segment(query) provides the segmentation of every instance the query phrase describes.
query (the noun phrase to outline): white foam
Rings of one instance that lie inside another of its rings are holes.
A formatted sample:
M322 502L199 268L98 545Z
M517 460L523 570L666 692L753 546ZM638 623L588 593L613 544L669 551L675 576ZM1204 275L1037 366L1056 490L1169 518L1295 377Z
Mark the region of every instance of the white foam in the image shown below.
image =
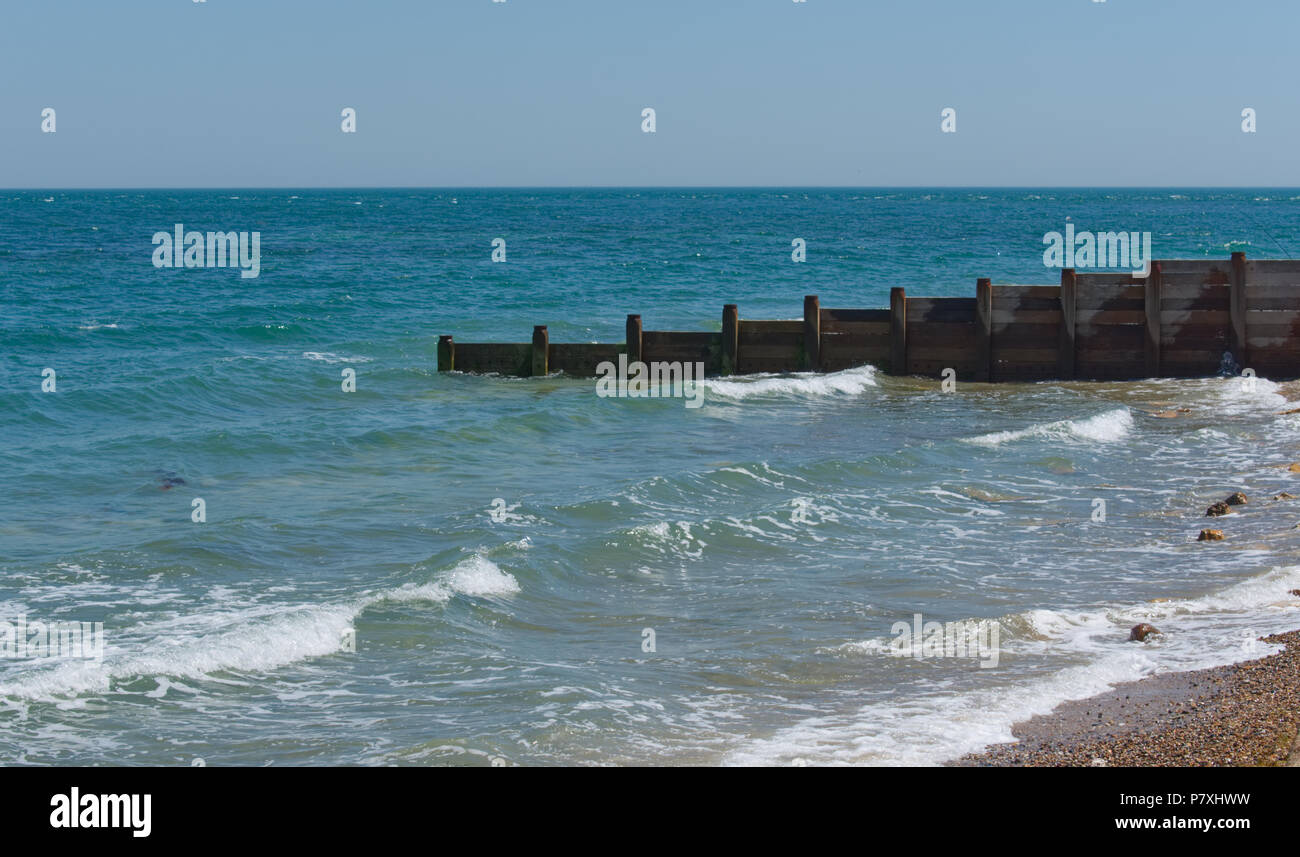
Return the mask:
M481 556L475 555L461 563L451 572L447 579L447 585L455 592L476 597L482 597L513 594L520 592L520 587L515 577L501 570L496 564Z
M372 358L361 356L343 356L330 352L319 352L309 351L302 353L302 357L309 360L318 361L334 364L341 363L366 363L371 362Z
M1001 619L1001 656L1066 654L1084 662L1026 682L992 669L982 672L980 689L960 693L920 692L865 706L853 713L813 716L735 750L724 759L724 764L844 764L935 765L996 743L1015 741L1011 726L1036 715L1048 713L1060 703L1104 693L1118 683L1137 680L1157 672L1193 670L1257 658L1279 649L1256 641L1258 635L1295 628L1300 600L1287 594L1300 583L1300 566L1278 568L1201 597L1083 610L1032 610ZM875 638L838 647L842 653L874 656L897 655L902 650L892 638ZM1158 623L1165 635L1142 645L1126 642L1126 628L1140 621Z
M1262 411L1273 411L1286 407L1296 407L1280 393L1280 384L1267 379L1261 378L1236 377L1230 378L1213 379L1210 383L1218 401L1216 405L1219 412L1238 413L1248 413Z
M354 605L289 609L274 617L257 621L235 621L222 630L178 640L157 636L135 651L109 651L102 660L69 660L25 670L11 682L0 683L0 697L47 700L60 697L109 691L114 681L141 676L168 676L197 679L221 671L269 671L300 660L327 655L340 650L359 609ZM112 629L105 627L106 640L111 644Z
M102 660L65 660L16 665L0 677L0 699L50 700L85 694L107 694L116 682L141 677L205 678L221 672L269 672L295 663L348 650L355 620L368 608L385 603L447 602L457 595L484 597L510 595L522 591L515 577L476 553L436 580L372 592L338 604L315 606L289 605L242 605L238 608L162 619L132 630L129 642L119 644L111 622L105 624L106 651Z
M1133 428L1133 418L1128 408L1119 408L1081 419L1056 421L1034 425L1023 429L997 432L966 439L970 443L994 447L1028 438L1102 442L1113 442L1124 438Z
M832 373L804 373L784 375L761 375L740 379L709 379L699 383L709 397L737 400L767 396L794 396L811 397L841 395L857 395L878 384L875 379L876 371L872 366L863 366Z

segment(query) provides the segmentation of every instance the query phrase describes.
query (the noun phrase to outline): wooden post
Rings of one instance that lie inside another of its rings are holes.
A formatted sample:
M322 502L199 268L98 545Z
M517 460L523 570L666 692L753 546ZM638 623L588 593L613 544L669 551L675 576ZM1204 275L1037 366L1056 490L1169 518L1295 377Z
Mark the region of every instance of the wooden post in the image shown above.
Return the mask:
M738 304L727 304L723 306L722 321L722 363L721 372L725 375L734 374L737 370L738 348Z
M1238 366L1244 369L1248 367L1246 319L1247 315L1246 284L1246 254L1242 252L1233 252L1231 258L1232 275L1230 283L1230 314L1232 329L1232 351Z
M640 314L628 314L626 321L626 352L629 365L633 363L641 361L642 351L642 322Z
M455 347L452 335L440 335L437 348L437 370L440 372L453 371L455 367Z
M1145 364L1147 376L1153 378L1161 377L1161 336L1162 274L1160 262L1153 262L1151 270L1146 279L1144 300L1146 325Z
M532 342L531 369L531 376L540 377L548 374L548 362L549 340L547 325L534 326Z
M820 353L820 314L819 297L815 295L807 295L804 299L804 317L803 328L804 350L804 364L802 368L809 371L819 371L821 366Z
M975 381L990 382L992 375L992 351L991 347L992 311L993 294L991 280L987 278L978 278L977 282L976 299L976 362Z
M890 331L890 373L896 375L905 375L907 371L906 320L906 301L904 287L892 287L890 293L891 326Z
M1074 268L1063 268L1061 273L1060 302L1062 315L1058 348L1058 375L1060 380L1072 380L1076 375L1076 275Z

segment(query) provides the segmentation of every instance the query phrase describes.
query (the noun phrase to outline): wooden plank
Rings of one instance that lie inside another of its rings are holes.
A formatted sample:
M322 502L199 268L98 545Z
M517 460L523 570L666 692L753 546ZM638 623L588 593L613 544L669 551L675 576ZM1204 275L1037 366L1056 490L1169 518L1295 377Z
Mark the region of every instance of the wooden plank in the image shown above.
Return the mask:
M744 361L755 360L781 360L788 363L788 371L800 371L802 349L796 345L779 345L770 344L745 347L743 357Z
M1005 382L1016 382L1027 383L1052 380L1056 380L1055 363L1044 366L1033 365L998 367L996 374L997 380Z
M644 331L642 340L643 362L675 362L679 361L704 362L709 373L716 373L721 365L722 338L720 333L672 331Z
M1191 300L1202 299L1228 301L1230 292L1228 285L1220 284L1190 283L1176 283L1162 282L1162 295L1167 299Z
M1084 351L1080 353L1079 368L1105 366L1125 366L1132 372L1134 377L1141 377L1143 370L1144 349L1139 348L1129 349L1105 349L1092 352Z
M1061 318L1058 348L1058 374L1061 379L1068 380L1075 377L1077 363L1076 359L1077 343L1076 333L1077 321L1077 277L1074 269L1062 269L1059 296L1061 308Z
M855 336L877 336L888 337L890 330L890 325L888 321L882 322L865 322L861 323L843 322L829 322L823 321L821 327L824 348L824 341L827 336L833 334L843 334Z
M974 362L970 360L970 352L949 350L939 351L918 355L909 354L908 375L939 376L944 369L952 368L960 379L973 381L976 367Z
M1162 327L1162 348L1199 347L1218 348L1220 353L1228 347L1230 331L1225 327L1217 324L1186 324L1176 327Z
M889 343L887 339L881 343L854 344L850 343L840 344L828 342L823 342L823 359L837 358L841 360L854 358L856 356L867 355L871 359L887 359L889 355Z
M913 321L936 322L975 322L975 300L970 298L908 298L907 317Z
M977 281L976 298L976 339L975 344L976 362L975 377L977 381L989 382L992 362L992 339L993 293L991 279L980 277Z
M1247 338L1247 346L1252 349L1276 350L1282 348L1289 348L1294 347L1300 350L1300 345L1290 331L1274 330L1251 331Z
M1275 274L1281 274L1300 273L1300 259L1257 259L1248 261L1248 269L1252 276L1247 279L1254 281L1255 276L1265 276Z
M1247 285L1247 303L1248 311L1283 311L1295 309L1300 306L1300 289L1296 290L1294 294L1283 296L1259 296L1253 291L1253 287Z
M1145 365L1147 377L1160 377L1161 327L1161 315L1162 273L1160 263L1152 265L1152 270L1145 283Z
M757 375L762 372L774 375L782 375L786 372L798 372L798 363L794 360L758 358L747 354L741 356L741 375Z
M883 349L859 349L823 350L823 361L824 371L833 372L865 365L872 365L887 369L889 361L889 352L887 347Z
M1193 290L1203 288L1226 288L1230 283L1230 272L1222 269L1217 269L1192 273L1165 273L1166 285L1175 290Z
M492 373L506 375L527 377L531 372L531 359L532 347L531 343L456 343L456 371L485 374Z
M1076 314L1076 322L1080 328L1102 326L1117 326L1144 325L1146 316L1143 308L1125 310L1079 309Z
M648 331L643 331L643 351L647 351L652 348L659 349L671 347L696 347L709 344L715 339L720 339L720 334L716 333L696 331Z
M972 361L978 359L975 350L977 346L977 330L974 323L956 324L933 322L915 322L909 324L907 334L909 347L957 347L970 349Z
M1300 308L1285 310L1262 310L1250 309L1246 310L1246 323L1248 327L1258 324L1292 324L1300 321Z
M1279 299L1290 300L1294 302L1300 302L1300 285L1257 284L1248 282L1246 286L1246 292L1248 300L1252 304L1256 301L1262 299Z
M891 330L890 338L891 344L890 359L891 373L898 375L906 374L907 368L907 303L904 289L900 287L892 287L890 292Z
M1190 324L1199 325L1214 325L1227 329L1231 326L1230 314L1227 308L1215 310L1172 310L1168 308L1168 300L1163 303L1165 308L1160 315L1162 327L1177 327Z
M890 320L890 309L844 309L826 308L821 310L821 324L824 331L830 323L854 323L871 322L888 324Z
M626 319L625 330L625 345L629 363L640 361L642 353L642 320L640 314L629 314Z
M1145 331L1143 325L1103 325L1090 327L1080 326L1077 339L1079 348L1083 350L1102 348L1111 346L1125 348L1131 347L1140 351L1144 349Z
M452 335L439 335L437 350L437 371L442 372L455 370L455 344Z
M995 324L993 329L995 350L1006 344L1013 344L1023 347L1031 347L1054 348L1059 347L1059 319L1057 324L1016 324L999 327Z
M1157 260L1162 267L1165 276L1198 275L1203 277L1213 275L1216 279L1220 276L1226 277L1230 272L1230 263L1224 259Z
M1075 306L1079 310L1125 310L1144 311L1145 303L1145 289L1143 285L1135 287L1112 287L1102 288L1092 287L1085 291L1080 288L1076 290Z
M1170 312L1201 311L1218 312L1223 312L1226 318L1229 308L1228 295L1225 289L1221 295L1208 295L1204 294L1195 298L1171 298L1166 294L1162 295L1162 312Z
M548 361L549 353L549 338L547 326L543 325L534 326L532 342L531 365L531 374L535 377L543 377L549 373Z
M1045 310L1024 310L1008 309L995 304L992 314L992 323L995 327L1003 325L1022 324L1048 324L1054 327L1059 323L1061 316L1059 305L1055 309Z
M1246 315L1247 302L1246 283L1246 257L1244 252L1233 252L1231 259L1232 276L1231 281L1230 310L1232 334L1233 354L1239 366L1248 366L1248 356L1249 348L1247 340Z
M727 375L733 374L737 370L739 350L739 320L737 304L727 304L723 306L722 329L722 364L720 370L722 374Z
M548 355L548 371L554 373L558 372L577 377L594 377L599 374L596 367L607 361L616 365L624 347L617 344L591 343L550 343Z
M1194 349L1178 350L1168 349L1162 352L1162 361L1167 367L1193 364L1203 366L1207 375L1212 375L1217 372L1222 356L1222 350L1216 349Z
M820 370L820 343L821 339L820 322L821 315L818 295L806 295L804 301L803 340L803 368L807 371Z
M1248 286L1286 290L1300 291L1300 270L1290 271L1260 272L1253 271L1249 272L1247 282Z
M1297 336L1297 327L1293 324L1281 324L1277 325L1263 324L1255 324L1248 330L1248 337L1253 338L1258 337L1295 339L1300 342L1300 337Z
M1040 349L1018 348L994 349L993 356L994 362L1000 365L1031 364L1050 364L1054 369L1057 361L1057 348Z
M766 336L774 334L788 334L802 337L804 329L802 320L743 320L739 321L739 334L741 338Z
M1141 278L1135 279L1132 273L1118 272L1090 272L1076 273L1076 287L1081 298L1087 292L1098 290L1123 289L1136 287L1140 290L1142 286Z
M1059 298L1059 285L1029 285L993 284L995 302L1014 302L1020 300L1030 299L1050 301L1053 305L1057 305Z

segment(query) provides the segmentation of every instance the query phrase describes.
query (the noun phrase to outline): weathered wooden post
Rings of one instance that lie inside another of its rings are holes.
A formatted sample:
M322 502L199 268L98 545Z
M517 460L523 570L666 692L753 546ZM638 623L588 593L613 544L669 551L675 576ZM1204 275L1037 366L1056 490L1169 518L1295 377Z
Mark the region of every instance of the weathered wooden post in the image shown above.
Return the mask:
M721 372L725 375L733 374L737 371L738 359L738 331L739 321L737 304L727 304L723 306L722 319L722 363Z
M991 279L981 277L977 280L976 299L976 364L975 381L990 382L992 375L992 341L991 337L992 323L992 305L993 297Z
M547 325L534 326L532 341L531 368L531 375L535 377L548 375L548 362L549 340Z
M627 359L629 364L641 361L642 353L642 322L640 314L628 314L626 321L626 345Z
M1230 284L1230 314L1232 329L1232 352L1239 367L1246 368L1248 364L1247 327L1246 273L1247 261L1245 252L1232 252L1231 260L1232 274Z
M815 295L807 295L804 299L804 314L803 329L804 351L804 364L802 368L808 371L819 371L821 366L820 351L820 314L819 297Z
M890 331L890 373L896 375L905 375L907 371L906 318L906 299L904 287L892 287L890 293L891 326Z
M1060 333L1058 347L1058 375L1060 380L1072 380L1076 374L1076 274L1074 268L1063 268L1061 274L1060 299L1061 311Z
M1145 368L1147 376L1152 378L1161 377L1161 335L1162 276L1161 263L1153 262L1150 272L1146 278L1144 295L1146 330L1145 353Z
M437 347L437 370L440 372L453 371L455 367L455 347L452 335L440 335Z

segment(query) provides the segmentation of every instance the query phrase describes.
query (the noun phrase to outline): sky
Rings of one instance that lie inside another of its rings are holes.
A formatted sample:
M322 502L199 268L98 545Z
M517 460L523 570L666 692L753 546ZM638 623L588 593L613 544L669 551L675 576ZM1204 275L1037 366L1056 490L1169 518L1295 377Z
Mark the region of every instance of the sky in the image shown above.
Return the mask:
M1298 0L671 0L115 0L5 0L0 5L0 188L611 186L973 186L1113 187L1300 186L1300 60L1293 43L1300 26ZM956 133L941 131L942 109L956 110ZM341 110L356 110L356 133L343 133ZM1242 132L1244 108L1256 110L1256 133ZM42 132L42 110L55 108L55 133ZM642 131L642 110L655 109L655 133Z

